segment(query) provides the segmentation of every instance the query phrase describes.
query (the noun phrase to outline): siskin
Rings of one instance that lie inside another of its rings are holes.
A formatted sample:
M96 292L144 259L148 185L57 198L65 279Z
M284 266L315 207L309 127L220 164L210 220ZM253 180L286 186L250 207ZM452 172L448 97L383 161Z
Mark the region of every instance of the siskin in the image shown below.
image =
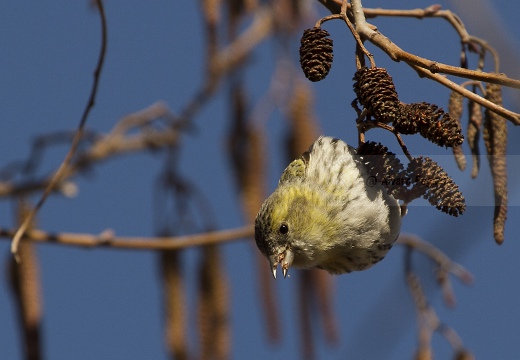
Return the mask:
M268 258L274 278L276 278L278 264L280 264L285 278L290 267L323 269L332 274L339 274L368 269L374 264L383 259L399 235L401 224L401 209L397 200L390 195L386 191L367 171L361 157L356 154L356 150L339 139L328 137L320 137L314 143L301 157L290 163L283 173L276 189L264 202L255 220L255 240L260 251Z

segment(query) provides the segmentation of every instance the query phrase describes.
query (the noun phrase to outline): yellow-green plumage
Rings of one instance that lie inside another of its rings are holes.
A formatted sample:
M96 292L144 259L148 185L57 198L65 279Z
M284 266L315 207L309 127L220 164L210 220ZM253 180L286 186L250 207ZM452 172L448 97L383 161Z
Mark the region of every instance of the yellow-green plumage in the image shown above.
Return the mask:
M316 267L324 269L333 274L337 274L366 269L382 259L395 241L400 231L401 217L399 203L381 187L368 182L371 186L367 186L368 174L361 158L356 155L355 150L340 140L321 136L302 157L293 161L285 170L281 177L277 188L261 207L255 222L255 240L261 252L268 257L275 276L277 264L281 264L285 274L290 266L306 268Z

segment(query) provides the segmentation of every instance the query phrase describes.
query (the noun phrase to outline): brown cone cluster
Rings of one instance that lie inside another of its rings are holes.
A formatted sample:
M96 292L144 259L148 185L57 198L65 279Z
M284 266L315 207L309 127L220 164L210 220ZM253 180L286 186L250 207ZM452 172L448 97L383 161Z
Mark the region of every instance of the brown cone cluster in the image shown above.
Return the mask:
M327 31L317 27L316 27L305 30L301 39L300 54L300 63L305 76L311 81L316 82L325 78L329 74L333 59L333 42Z
M384 68L371 68L363 67L356 72L353 79L355 81L354 88L358 102L366 108L370 115L374 117L378 122L389 123L394 121L400 117L400 109L398 96L392 78Z
M387 189L388 193L398 199L408 203L415 199L422 197L438 209L453 216L457 216L465 211L465 201L457 185L439 165L428 157L419 157L411 160L406 169L397 157L382 144L373 142L365 142L358 147L357 151L364 163L370 176Z
M414 185L410 192L416 195L421 196L438 209L453 216L457 216L466 210L465 200L454 181L449 176L439 165L430 158L422 156L411 160L407 169L409 179L413 179Z
M367 116L361 120L369 126L377 126L392 129L385 124L392 123L393 127L392 131L402 134L418 134L440 146L458 147L458 152L463 156L460 146L463 142L464 138L461 131L460 118L462 111L462 101L455 95L449 109L455 114L454 118L436 105L424 102L407 104L400 101L391 77L384 68L371 68L363 67L354 74L354 90L357 96L352 105L361 114L356 103L362 104ZM465 211L465 201L456 184L439 165L429 158L425 157L419 157L411 160L405 170L398 158L383 145L371 142L367 142L360 145L358 153L363 158L371 176L375 176L376 180L386 187L388 192L396 198L407 203L419 197L423 197L440 210L453 216L457 216ZM370 119L374 118L375 122Z
M420 133L421 136L440 146L457 146L462 144L464 138L461 132L461 128L457 120L453 119L438 106L424 102L419 103L405 104L401 103L401 116L393 124L396 130L403 134L411 134Z
M354 83L353 87L357 97L352 105L357 109L356 100L367 110L367 119L373 118L380 123L392 123L395 129L402 134L414 134L418 133L425 138L440 146L452 147L461 145L464 139L461 130L460 121L452 118L442 109L435 105L424 102L408 104L400 102L392 78L384 68L370 68L364 67L356 71L353 79Z

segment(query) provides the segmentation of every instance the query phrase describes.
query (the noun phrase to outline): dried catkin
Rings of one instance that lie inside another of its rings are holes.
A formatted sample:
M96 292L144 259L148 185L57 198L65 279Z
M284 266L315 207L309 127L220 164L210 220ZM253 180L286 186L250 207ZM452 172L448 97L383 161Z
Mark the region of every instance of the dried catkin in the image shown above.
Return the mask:
M503 117L486 108L484 120L483 137L487 152L494 185L495 204L494 221L494 235L495 241L499 244L503 243L504 239L504 228L507 215L508 194L507 187L507 161L506 157L507 139L508 130L506 121ZM485 98L490 101L498 105L502 105L502 95L500 86L496 84L486 84L486 91Z
M464 97L459 93L453 90L450 95L448 108L448 112L451 118L458 123L458 126L461 127L461 119L463 111L463 101ZM466 159L461 145L453 145L452 149L455 160L460 170L464 171L466 167Z
M472 168L471 177L476 178L478 174L480 167L480 152L479 145L480 135L482 124L482 108L478 103L474 102L470 102L468 105L469 113L469 118L467 132L467 141L471 151L473 163Z

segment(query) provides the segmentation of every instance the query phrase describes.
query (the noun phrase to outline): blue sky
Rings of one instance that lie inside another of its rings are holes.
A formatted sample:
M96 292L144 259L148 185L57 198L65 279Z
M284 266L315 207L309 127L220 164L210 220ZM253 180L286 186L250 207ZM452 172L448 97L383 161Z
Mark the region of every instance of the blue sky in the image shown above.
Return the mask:
M44 305L44 351L48 359L166 359L162 335L161 294L156 253L148 251L90 250L50 245L38 245ZM32 140L38 135L76 128L90 89L99 43L99 19L86 2L53 1L42 2L6 2L0 5L0 71L1 165L28 157ZM442 321L454 328L477 358L516 359L520 351L520 307L519 268L517 262L520 246L517 238L520 196L515 187L519 180L520 162L517 130L510 126L509 173L510 208L505 243L499 247L492 241L492 206L470 206L462 217L452 218L419 201L404 220L403 231L416 234L437 246L473 273L476 281L469 288L452 279L458 306L447 310L432 279L430 264L418 255L415 261L427 286L427 292ZM198 2L168 2L110 1L106 3L109 37L107 57L95 108L89 119L88 128L107 133L122 116L162 100L177 113L200 86L204 72L204 52ZM327 344L318 330L318 358L366 358L397 359L410 358L416 344L414 309L404 283L401 247L394 248L384 261L368 271L337 277L335 303L341 337L336 347ZM51 197L37 218L40 228L52 231L99 233L110 227L119 235L146 236L154 234L153 187L163 162L160 154L149 153L119 157L96 166L89 174L76 180L79 190L77 198ZM232 285L233 359L299 359L295 285L299 272L293 271L291 279L277 280L276 289L284 326L282 344L268 344L261 312L253 248L248 240L224 245L225 266ZM212 204L217 228L226 229L244 224L231 176L229 160L219 154L224 152L228 113L225 90L196 117L194 129L184 137L180 161L183 176L196 183ZM323 133L354 142L351 80L354 70L352 51L354 42L341 22L329 22L325 26L335 41L335 57L330 76L314 85L316 110ZM457 64L460 49L459 40L448 24L439 19L377 19L370 21L405 50L449 64ZM395 63L369 44L378 66L387 67L403 102L427 101L446 108L449 92L441 86L420 78L404 64ZM449 152L408 136L405 140L414 153L430 155L452 175L471 204L493 204L490 174L485 159L479 176L475 181L457 169ZM467 22L468 30L492 43L509 44L512 55L520 51L520 30L516 15L520 13L520 3L509 2L495 9L507 36L485 30L483 21ZM0 359L21 359L21 349L13 302L4 277L0 286L0 305L3 320L0 324ZM274 63L275 44L267 41L255 53L246 77L250 99L257 102L269 85L269 75ZM268 188L272 190L284 165L280 140L285 127L283 118L276 113L269 121L271 171ZM45 152L41 172L57 168L68 147L62 145ZM365 0L364 7L426 7L429 1L396 1L378 2ZM194 283L199 251L185 251L185 268L188 284ZM0 227L13 227L13 203L4 200L0 205ZM445 341L436 335L433 345L438 358L447 358L450 351ZM506 91L505 106L520 113L518 92ZM469 1L453 2L462 18L475 15ZM9 258L9 242L0 241L0 268L6 269ZM375 130L373 139L384 141L396 152L398 148L393 139ZM520 73L510 56L503 57L504 71ZM292 57L296 62L299 40L296 36L291 45ZM440 2L447 9L451 3Z

